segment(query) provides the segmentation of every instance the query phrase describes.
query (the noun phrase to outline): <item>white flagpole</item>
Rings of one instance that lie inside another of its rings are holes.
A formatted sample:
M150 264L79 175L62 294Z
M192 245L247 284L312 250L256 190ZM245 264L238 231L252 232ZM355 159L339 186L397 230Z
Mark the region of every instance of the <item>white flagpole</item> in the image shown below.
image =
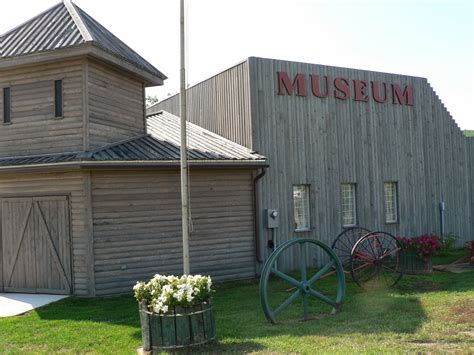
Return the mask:
M183 250L183 274L188 275L190 274L189 250L189 222L188 177L187 147L186 132L186 90L185 55L185 21L184 14L185 10L184 5L184 0L180 0L180 56L181 60L180 79L180 106L181 128L181 150L180 154L181 160L181 193L182 215L182 228Z

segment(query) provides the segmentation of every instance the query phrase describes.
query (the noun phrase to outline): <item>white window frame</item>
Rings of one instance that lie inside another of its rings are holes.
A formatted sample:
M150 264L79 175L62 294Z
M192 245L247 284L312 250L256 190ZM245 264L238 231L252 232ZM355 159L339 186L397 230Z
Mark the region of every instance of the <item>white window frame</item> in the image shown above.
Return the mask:
M310 205L310 184L295 184L292 189L293 205L294 224L294 228L295 232L299 232L308 231L311 229L311 221L310 214L311 216ZM306 220L305 224L301 223L298 226L298 220L302 221ZM297 194L302 194L301 199L297 199Z
M395 181L385 181L384 184L384 205L385 223L388 224L398 223L399 218L398 213L398 183Z
M341 183L341 210L342 226L344 227L357 226L357 214L356 191L356 183ZM346 213L350 214L351 220L350 222L346 217Z

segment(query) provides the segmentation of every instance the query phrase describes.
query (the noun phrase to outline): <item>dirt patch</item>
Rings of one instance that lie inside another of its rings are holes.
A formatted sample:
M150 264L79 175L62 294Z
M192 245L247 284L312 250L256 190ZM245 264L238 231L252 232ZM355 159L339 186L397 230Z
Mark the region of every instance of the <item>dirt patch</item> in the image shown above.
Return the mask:
M333 314L329 313L320 313L320 314L308 316L306 319L302 318L296 318L292 319L280 320L277 322L280 324L293 324L311 321L320 320L324 319L331 316Z
M409 341L409 343L420 345L427 345L427 346L431 345L435 345L439 344L438 342L431 340L415 340L413 341Z
M455 305L450 307L449 312L452 316L453 320L458 324L474 324L474 299L470 299L468 300L464 300L460 301Z
M430 292L443 290L444 288L442 283L424 280L418 280L420 281L415 281L401 285L397 286L399 290L405 292Z

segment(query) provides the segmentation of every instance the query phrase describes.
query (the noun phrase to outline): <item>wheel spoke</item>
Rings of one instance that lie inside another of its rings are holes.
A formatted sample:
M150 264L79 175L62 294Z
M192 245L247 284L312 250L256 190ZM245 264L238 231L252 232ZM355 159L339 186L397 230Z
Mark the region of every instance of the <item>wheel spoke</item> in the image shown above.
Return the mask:
M392 271L390 272L396 273L398 274L399 272L394 269L391 268L382 264L381 267L384 269Z
M372 252L373 258L373 260L377 258L378 256L378 255L374 249L372 245L372 243L370 239L367 239L369 245Z
M384 268L380 268L381 273L384 279L386 284L389 285L390 285L390 281L387 279L386 272L382 269Z
M362 246L369 255L371 252L368 248L366 244L363 242L367 241L368 240L363 240L365 241L360 243L358 247L362 248ZM351 251L352 253L352 250Z
M337 306L336 305L336 302L332 300L328 297L324 295L319 292L315 291L314 289L310 288L309 291L309 293L318 299L324 302L333 307Z
M306 254L305 250L304 245L302 242L300 245L300 267L301 277L301 281L306 281L307 276L306 273Z
M299 281L284 273L274 268L272 268L271 271L272 273L288 282L289 283L296 287L298 287L300 286L300 282Z
M308 296L309 295L305 294L303 296L303 307L304 319L307 319L307 315L308 301Z
M342 239L344 238L340 238L339 241L342 245L346 247L347 248L345 249L350 251L353 248L350 245L346 244L345 240Z
M392 249L384 253L379 259L383 259L392 254L400 251L402 249L398 247L393 249Z
M358 271L362 269L367 267L368 266L373 265L369 263L364 263L366 264L363 264L359 266L356 267L356 269L355 267L353 271Z
M275 316L285 309L294 301L301 295L301 291L298 289L278 307L273 311L274 315Z
M334 264L334 260L332 260L324 266L314 275L313 275L307 283L309 284L307 285L312 285L313 283L319 279L328 271L332 268Z
M363 254L359 252L355 252L354 255L356 257L366 261L370 263L373 263L374 259L371 258L370 255Z

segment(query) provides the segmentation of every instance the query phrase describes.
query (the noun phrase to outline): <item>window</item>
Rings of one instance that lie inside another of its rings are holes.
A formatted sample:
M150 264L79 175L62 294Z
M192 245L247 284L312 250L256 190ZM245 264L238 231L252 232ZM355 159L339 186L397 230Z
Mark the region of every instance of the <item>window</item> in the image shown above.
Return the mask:
M397 192L397 182L384 182L385 209L385 223L396 223L398 220Z
M62 84L62 80L56 80L54 84L55 104L55 118L59 118L63 116L63 95Z
M342 208L342 222L343 226L351 226L356 225L356 191L355 184L351 183L343 183L341 186Z
M310 229L310 214L309 191L309 185L294 185L293 188L294 217L295 231L304 231Z
M6 123L10 123L11 121L11 94L10 89L8 86L7 88L3 88L3 122Z

